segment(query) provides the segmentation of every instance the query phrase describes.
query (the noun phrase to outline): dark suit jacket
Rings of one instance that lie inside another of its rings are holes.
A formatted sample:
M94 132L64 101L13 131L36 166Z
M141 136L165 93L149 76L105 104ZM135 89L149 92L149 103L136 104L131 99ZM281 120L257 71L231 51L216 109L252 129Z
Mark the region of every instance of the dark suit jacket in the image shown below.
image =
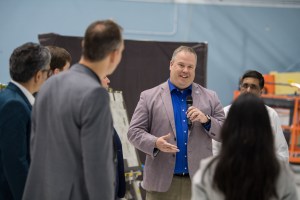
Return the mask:
M82 65L76 64L66 71L49 78L43 85L40 90L32 111L32 126L30 146L31 163L24 191L23 200L65 200L69 199L76 200L96 200L101 199L110 200L114 200L115 189L114 184L115 178L115 174L113 158L113 123L109 103L109 96L107 91L100 84L100 80L94 72Z
M125 178L124 171L124 162L123 157L122 144L120 139L115 129L114 131L114 139L113 137L115 151L116 155L117 168L116 173L116 199L121 198L122 198L125 196L126 188Z
M19 88L12 83L9 83L6 89L0 92L0 199L7 200L13 199L18 200L22 198L22 196L26 179L30 160L29 157L29 139L31 119L31 109L32 107L27 98Z

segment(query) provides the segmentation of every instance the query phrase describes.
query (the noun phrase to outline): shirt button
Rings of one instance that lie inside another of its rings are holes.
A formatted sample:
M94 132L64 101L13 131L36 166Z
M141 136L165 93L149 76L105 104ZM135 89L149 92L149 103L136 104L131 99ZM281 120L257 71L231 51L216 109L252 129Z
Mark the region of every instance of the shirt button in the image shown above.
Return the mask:
M186 131L183 132L186 133Z
M182 121L185 122L185 120Z
M184 144L187 145L187 143Z

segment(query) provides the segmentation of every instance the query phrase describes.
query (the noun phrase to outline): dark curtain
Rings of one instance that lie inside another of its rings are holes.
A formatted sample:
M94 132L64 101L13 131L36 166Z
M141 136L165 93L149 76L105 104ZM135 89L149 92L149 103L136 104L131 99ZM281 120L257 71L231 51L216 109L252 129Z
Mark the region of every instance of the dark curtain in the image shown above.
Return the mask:
M125 48L121 62L116 70L109 78L111 80L110 87L118 91L122 91L129 118L130 120L139 99L139 95L143 90L151 88L165 81L169 78L169 64L174 50L181 45L192 46L198 54L195 82L200 84L206 88L206 76L207 72L206 68L207 60L207 43L168 42L148 41L143 41L125 40ZM47 34L41 34L37 36L42 45L52 45L62 47L69 51L72 57L72 64L73 64L79 61L81 53L81 45L82 37L64 36L52 33Z

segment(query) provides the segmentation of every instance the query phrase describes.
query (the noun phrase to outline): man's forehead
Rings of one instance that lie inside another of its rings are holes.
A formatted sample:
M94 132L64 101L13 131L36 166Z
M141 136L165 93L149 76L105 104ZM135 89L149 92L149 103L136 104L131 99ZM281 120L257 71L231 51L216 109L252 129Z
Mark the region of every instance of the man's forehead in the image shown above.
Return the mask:
M242 83L250 83L259 85L259 80L257 78L247 77L243 79Z

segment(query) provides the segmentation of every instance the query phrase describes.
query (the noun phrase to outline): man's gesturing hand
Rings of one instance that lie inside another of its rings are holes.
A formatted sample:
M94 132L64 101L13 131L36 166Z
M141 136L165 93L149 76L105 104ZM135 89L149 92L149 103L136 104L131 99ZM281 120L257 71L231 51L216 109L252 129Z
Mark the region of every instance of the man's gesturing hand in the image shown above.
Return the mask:
M157 147L160 151L170 153L174 153L179 152L179 148L178 150L177 146L173 145L169 143L168 142L167 140L171 138L171 133L168 134L158 138L155 145L156 145L156 149Z

